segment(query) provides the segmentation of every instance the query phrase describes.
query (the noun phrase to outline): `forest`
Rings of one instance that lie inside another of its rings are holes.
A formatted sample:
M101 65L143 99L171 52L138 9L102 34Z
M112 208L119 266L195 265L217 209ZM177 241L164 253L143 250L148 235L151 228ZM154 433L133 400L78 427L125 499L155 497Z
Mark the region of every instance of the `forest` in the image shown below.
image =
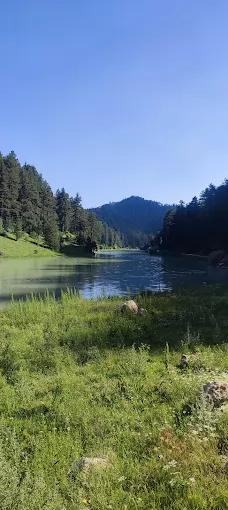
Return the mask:
M124 245L133 247L142 247L146 245L150 242L152 236L161 230L164 217L168 210L174 206L169 205L146 199L136 196L132 196L122 200L119 202L113 202L90 210L90 212L94 212L99 220L106 223L111 227L122 232L122 240Z
M188 205L181 201L177 207L171 209L166 213L163 224L163 228L155 240L158 244L160 249L164 250L188 253L192 253L207 254L215 250L221 250L228 251L228 178L221 185L217 187L211 184L202 192L199 198L195 196Z
M115 229L110 228L107 224L97 220L96 215L83 209L80 195L77 192L73 198L63 188L54 195L50 186L37 171L35 167L26 163L22 167L13 151L4 157L0 152L0 235L7 235L7 232L15 234L17 241L25 232L37 242L44 242L47 247L58 252L65 241L88 247L99 245L106 247L122 246L121 234Z

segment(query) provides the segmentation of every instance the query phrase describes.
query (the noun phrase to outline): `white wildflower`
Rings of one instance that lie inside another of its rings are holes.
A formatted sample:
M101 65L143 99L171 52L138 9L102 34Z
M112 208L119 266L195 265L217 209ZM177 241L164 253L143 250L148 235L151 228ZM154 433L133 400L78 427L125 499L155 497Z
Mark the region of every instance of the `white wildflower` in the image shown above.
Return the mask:
M170 461L168 464L170 467L175 467L177 465L177 461L175 460Z
M126 477L124 476L122 476L118 478L118 482L121 482L126 480Z

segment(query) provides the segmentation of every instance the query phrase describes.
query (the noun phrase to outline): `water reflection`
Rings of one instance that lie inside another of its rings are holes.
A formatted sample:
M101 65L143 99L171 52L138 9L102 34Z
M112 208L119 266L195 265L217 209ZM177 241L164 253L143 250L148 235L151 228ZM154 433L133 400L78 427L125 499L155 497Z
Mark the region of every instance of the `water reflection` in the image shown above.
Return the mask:
M227 270L223 269L222 273L208 271L206 262L193 257L151 257L140 251L133 252L129 251L107 251L99 254L95 259L71 259L59 257L48 259L26 259L10 260L4 259L0 260L0 305L8 304L12 294L16 300L32 293L43 294L47 289L58 297L65 288L74 288L87 298L101 296L104 292L108 295L124 295L129 290L132 294L142 289L155 290L162 290L177 288L183 285L198 284L205 282L228 279Z

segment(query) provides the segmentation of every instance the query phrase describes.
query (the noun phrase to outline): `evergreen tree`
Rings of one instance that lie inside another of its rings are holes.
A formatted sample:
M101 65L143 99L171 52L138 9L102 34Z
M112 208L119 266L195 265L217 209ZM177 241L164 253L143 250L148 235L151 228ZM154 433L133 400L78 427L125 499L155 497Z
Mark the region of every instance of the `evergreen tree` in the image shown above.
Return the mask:
M75 234L75 237L79 233L81 229L80 227L80 223L82 219L82 211L81 198L79 194L77 193L75 197L70 199L71 207L71 232Z
M18 217L15 222L14 231L16 238L17 241L21 238L23 234L22 227L22 222Z
M66 192L64 188L60 189L62 190L57 190L56 195L56 199L57 211L59 227L61 232L64 233L68 232L70 230L71 218L71 204L69 196Z
M45 224L44 233L44 237L47 247L54 251L59 251L60 247L60 238L58 229L56 223L50 221Z

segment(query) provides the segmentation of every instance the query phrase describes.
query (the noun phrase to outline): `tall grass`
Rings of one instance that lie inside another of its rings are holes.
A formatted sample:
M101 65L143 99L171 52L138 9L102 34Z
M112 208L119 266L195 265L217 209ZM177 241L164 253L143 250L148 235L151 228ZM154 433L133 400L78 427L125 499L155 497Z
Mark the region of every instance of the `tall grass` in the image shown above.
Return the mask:
M147 317L123 316L115 312L120 302L117 297L86 301L70 289L63 294L59 303L48 292L43 300L33 297L25 303L13 303L0 314L0 508L5 510L40 509L57 510L90 508L94 510L177 509L226 509L228 500L226 454L228 447L228 412L212 409L206 402L201 390L202 383L215 379L228 380L226 372L228 359L227 334L228 289L218 287L198 291L137 296L137 303L148 310ZM77 467L81 456L108 458L108 467L82 472ZM189 369L181 371L178 367L183 348L186 354L196 353L196 361Z

